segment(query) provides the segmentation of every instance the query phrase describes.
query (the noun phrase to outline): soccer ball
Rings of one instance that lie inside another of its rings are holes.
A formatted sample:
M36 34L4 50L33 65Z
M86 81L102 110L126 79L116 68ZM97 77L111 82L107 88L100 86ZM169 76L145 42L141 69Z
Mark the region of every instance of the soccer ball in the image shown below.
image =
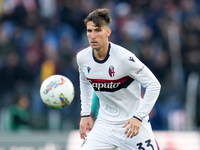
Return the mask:
M45 79L41 85L40 90L40 94L41 98L44 103L45 104L49 107L55 109L61 109L69 105L70 105L74 98L74 87L72 83L67 77L60 75L53 75Z

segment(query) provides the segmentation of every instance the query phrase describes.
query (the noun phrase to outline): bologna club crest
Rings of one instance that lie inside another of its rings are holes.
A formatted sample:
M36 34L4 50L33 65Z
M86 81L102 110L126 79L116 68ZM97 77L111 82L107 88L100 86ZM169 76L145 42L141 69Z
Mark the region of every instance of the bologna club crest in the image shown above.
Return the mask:
M110 76L113 77L115 73L114 68L113 66L110 66L108 71Z

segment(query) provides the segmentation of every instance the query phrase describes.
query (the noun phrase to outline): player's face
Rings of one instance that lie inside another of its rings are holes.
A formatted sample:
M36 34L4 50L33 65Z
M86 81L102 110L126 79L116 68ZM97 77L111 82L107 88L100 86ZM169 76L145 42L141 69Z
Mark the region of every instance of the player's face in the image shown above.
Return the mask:
M108 38L111 32L110 28L104 25L100 26L102 27L97 27L95 23L91 21L90 20L87 24L87 35L89 42L90 46L94 49L97 50L101 50L99 49L105 48L107 49L107 47L106 47L108 42Z

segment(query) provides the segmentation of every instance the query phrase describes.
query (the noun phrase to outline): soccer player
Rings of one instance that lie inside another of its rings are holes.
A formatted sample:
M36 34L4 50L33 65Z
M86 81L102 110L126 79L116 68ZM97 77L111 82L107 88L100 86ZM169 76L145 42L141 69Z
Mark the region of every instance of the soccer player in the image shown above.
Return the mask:
M158 146L154 138L153 132L149 120L149 114L155 103L159 95L161 85L153 74L133 53L118 45L114 44L108 40L112 30L109 27L111 22L111 18L108 9L97 9L89 14L84 21L87 29L87 35L90 46L81 51L77 55L77 61L79 68L80 80L81 102L80 138L84 139L84 143L80 150L110 150L119 148L122 150L159 150ZM94 124L90 116L93 88L99 98L100 106L98 116ZM146 92L142 100L141 96L141 85L146 88ZM89 125L89 131L88 136L86 130Z

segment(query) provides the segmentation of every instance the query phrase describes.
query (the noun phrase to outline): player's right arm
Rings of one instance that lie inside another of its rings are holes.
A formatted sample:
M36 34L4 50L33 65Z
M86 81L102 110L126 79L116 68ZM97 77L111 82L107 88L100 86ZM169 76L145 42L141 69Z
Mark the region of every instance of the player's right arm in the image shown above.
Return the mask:
M89 130L90 132L91 128L92 130L93 124L94 123L91 117L89 116L85 116L87 117L82 117L80 121L80 135L81 139L85 139L87 136L87 135L86 131Z
M89 82L87 80L83 70L84 69L83 64L85 63L81 61L83 60L80 53L78 53L77 58L77 62L79 70L79 75L80 89L81 107L81 113L80 130L80 135L82 139L86 139L84 138L88 135L86 135L86 129L89 125L89 128L91 128L93 124L93 122L90 116L91 112L91 108L93 92L93 89Z
M91 108L93 93L93 89L91 85L87 79L86 78L84 70L88 68L83 67L85 66L84 59L82 55L84 53L79 52L77 55L77 60L79 75L80 91L81 107L81 116L89 116L91 113Z

